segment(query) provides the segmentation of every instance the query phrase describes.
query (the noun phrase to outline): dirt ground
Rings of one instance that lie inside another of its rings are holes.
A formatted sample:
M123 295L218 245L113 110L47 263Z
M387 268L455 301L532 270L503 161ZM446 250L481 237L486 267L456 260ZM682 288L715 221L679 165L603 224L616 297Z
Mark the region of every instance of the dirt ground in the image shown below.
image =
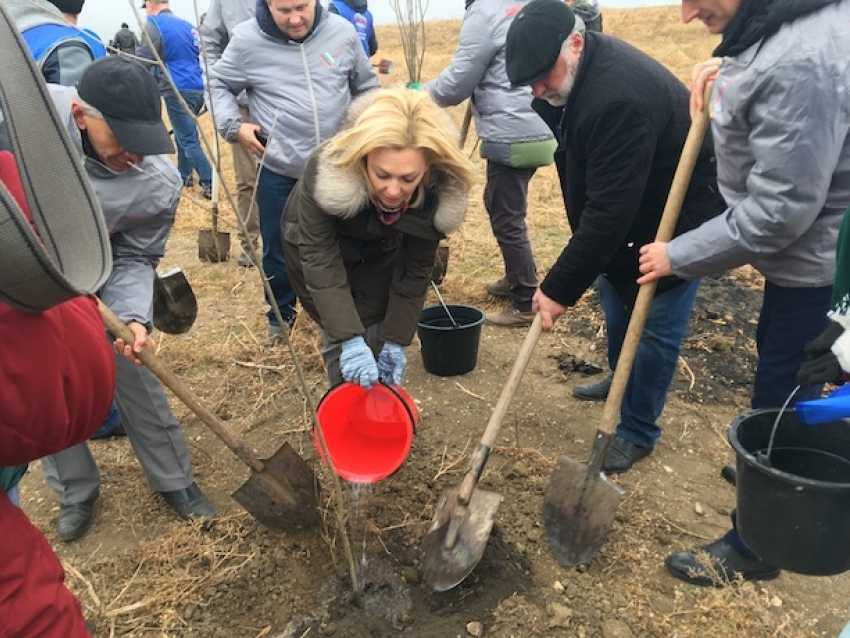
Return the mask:
M724 590L700 589L677 581L665 572L662 559L672 551L708 542L725 531L736 494L717 474L733 457L724 437L728 423L745 410L754 360L753 330L759 302L758 278L746 270L702 284L679 372L661 423L665 431L654 454L616 481L627 491L609 539L589 565L564 569L553 560L540 525L545 484L558 454L585 461L602 406L572 399L571 386L598 377L563 371L573 359L605 366L601 310L591 293L553 334L542 337L520 386L480 484L504 497L482 562L459 587L439 594L420 580L420 545L442 489L459 483L518 352L525 331L483 327L476 369L466 375L442 378L425 373L415 345L410 347L406 387L416 399L422 418L410 457L396 474L367 490L351 490L347 496L350 537L364 583L362 608L353 607L347 569L328 503L325 526L299 535L272 534L247 515L228 496L247 476L247 470L183 405L173 403L191 444L198 481L224 517L209 529L180 523L147 486L126 439L93 443L104 481L96 521L90 533L74 544L60 544L53 529L57 506L36 468L23 485L24 508L54 544L68 568L70 584L105 635L289 636L517 636L835 636L847 618L848 577L810 578L787 574L765 585L737 585ZM168 260L185 263L201 303L199 322L188 336L160 338L158 352L225 419L262 454L269 455L285 440L291 442L321 475L326 496L332 487L310 441L304 407L286 352L261 346L262 318L249 310L260 289L253 273L229 264L192 264L195 233L175 232ZM314 349L315 328L303 320L295 335L317 397L325 388ZM448 287L449 302L489 307L484 294L462 300ZM223 299L210 295L223 280L237 280Z
M726 531L736 492L719 477L719 467L734 460L725 435L733 418L746 411L755 361L754 332L761 294L759 277L747 268L702 282L678 373L660 423L665 431L654 454L616 481L625 491L610 537L589 565L564 569L553 559L543 532L541 508L547 482L558 455L586 461L602 405L572 399L571 387L602 375L585 376L573 364L591 363L605 369L605 343L599 302L592 292L538 343L479 485L503 496L484 555L472 574L455 589L438 594L421 580L421 544L442 491L460 482L517 355L526 331L483 327L476 369L463 376L440 378L424 371L416 342L409 349L406 387L418 404L422 419L409 458L396 474L368 489L345 488L345 515L362 587L361 606L353 606L347 564L335 524L332 483L313 448L308 411L287 350L265 346L260 284L256 271L237 268L234 257L218 265L197 260L197 230L208 225L208 203L187 191L162 267L182 266L199 297L199 320L187 336L154 335L154 350L237 432L264 457L289 441L319 475L324 491L323 526L295 535L268 532L229 498L248 476L248 469L185 407L172 397L172 405L189 441L197 480L222 515L212 526L183 524L149 489L126 438L92 443L101 471L101 494L92 530L79 541L63 545L55 534L56 501L35 465L22 484L23 507L56 548L68 572L68 582L101 635L233 638L334 636L350 638L404 635L427 638L561 636L594 638L740 636L835 637L850 615L850 576L811 578L786 573L773 582L708 589L692 587L667 575L662 562L670 552L707 543ZM499 257L481 205L481 183L471 197L467 221L451 243L452 256L442 292L447 301L493 310L501 305L482 291L482 282L499 275ZM701 30L681 25L675 8L606 12L606 30L632 38L682 76L714 46ZM529 224L539 268L544 273L569 237L553 171L543 170L532 181ZM292 335L315 402L326 388L318 352L317 328L304 316ZM453 52L458 24L433 26L425 74L433 78ZM401 62L396 32L379 32L383 55ZM223 224L233 223L228 205L222 204Z

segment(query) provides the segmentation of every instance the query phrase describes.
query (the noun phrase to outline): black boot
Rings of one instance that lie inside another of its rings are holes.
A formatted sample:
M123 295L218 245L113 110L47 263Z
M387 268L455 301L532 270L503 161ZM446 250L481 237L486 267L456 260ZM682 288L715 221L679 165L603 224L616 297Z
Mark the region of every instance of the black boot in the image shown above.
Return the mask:
M609 474L626 472L638 461L648 456L652 453L653 448L646 448L635 445L624 439L618 435L615 435L603 464L603 471Z
M192 520L198 518L214 518L216 515L213 506L201 491L194 481L189 487L180 490L170 491L161 493L166 502L179 516L185 520Z
M83 502L68 504L61 504L57 520L57 529L60 540L67 542L73 541L79 539L87 532L91 525L93 518L93 513L97 496Z
M602 401L606 400L610 390L613 378L613 375L608 375L602 380L592 383L577 386L573 389L572 393L574 397L584 400L593 401Z
M774 579L779 576L780 570L757 558L751 559L741 554L728 542L725 536L705 546L671 555L666 559L665 564L672 575L693 585L722 587L736 580L750 581Z

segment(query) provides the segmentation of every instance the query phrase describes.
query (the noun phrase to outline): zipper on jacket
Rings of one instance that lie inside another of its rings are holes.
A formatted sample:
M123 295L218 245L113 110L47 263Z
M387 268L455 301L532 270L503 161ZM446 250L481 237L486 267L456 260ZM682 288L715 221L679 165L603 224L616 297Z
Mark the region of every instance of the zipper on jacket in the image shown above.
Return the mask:
M307 85L310 96L313 116L315 139L315 146L318 147L321 143L321 134L318 110L316 102L315 94L306 51L303 43L299 45L306 74L307 80Z

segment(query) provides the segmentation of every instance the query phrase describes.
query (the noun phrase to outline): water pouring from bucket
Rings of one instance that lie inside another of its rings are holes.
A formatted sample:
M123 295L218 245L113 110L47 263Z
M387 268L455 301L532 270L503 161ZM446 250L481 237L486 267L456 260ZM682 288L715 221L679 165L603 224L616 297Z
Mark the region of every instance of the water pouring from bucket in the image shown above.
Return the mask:
M341 478L352 483L367 484L375 483L391 475L402 465L410 450L414 432L419 422L419 414L414 401L403 388L380 384L367 391L358 384L343 383L330 390L322 399L317 409L318 422L322 429L333 469ZM319 440L318 432L314 430L314 442L321 457L326 461Z

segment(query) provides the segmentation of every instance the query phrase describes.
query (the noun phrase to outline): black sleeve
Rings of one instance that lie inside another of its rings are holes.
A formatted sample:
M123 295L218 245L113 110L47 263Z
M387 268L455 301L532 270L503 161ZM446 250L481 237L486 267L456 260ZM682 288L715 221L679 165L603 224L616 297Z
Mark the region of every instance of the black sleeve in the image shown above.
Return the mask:
M374 29L370 35L368 44L369 46L370 57L376 53L378 49L378 44L376 36Z
M58 49L52 52L43 62L41 66L41 71L44 78L47 83L56 84L60 84L61 72L58 51Z

